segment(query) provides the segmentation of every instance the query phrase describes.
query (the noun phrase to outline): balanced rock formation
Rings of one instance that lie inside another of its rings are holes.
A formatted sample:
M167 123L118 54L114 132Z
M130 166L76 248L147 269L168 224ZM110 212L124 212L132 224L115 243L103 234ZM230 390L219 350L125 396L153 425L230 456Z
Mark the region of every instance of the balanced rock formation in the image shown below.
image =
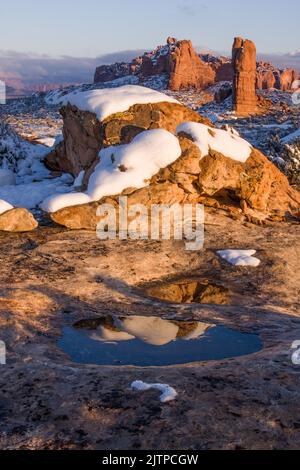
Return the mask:
M0 231L11 232L26 232L31 231L38 227L38 222L34 218L32 214L26 209L22 208L15 208L0 214Z
M236 113L240 115L247 115L255 113L257 104L256 91L256 48L254 43L249 40L244 40L239 37L234 40L232 52L232 63L234 71L233 88L233 107Z

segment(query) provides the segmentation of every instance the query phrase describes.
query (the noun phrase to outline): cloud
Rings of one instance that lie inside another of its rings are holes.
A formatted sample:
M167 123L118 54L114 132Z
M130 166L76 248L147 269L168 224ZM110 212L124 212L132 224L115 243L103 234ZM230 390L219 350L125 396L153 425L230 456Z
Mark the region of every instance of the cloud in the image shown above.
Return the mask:
M24 89L33 89L38 85L51 84L59 86L66 84L88 83L92 82L96 66L114 63L118 61L129 61L141 54L141 50L127 51L121 51L105 55L95 58L80 57L62 56L58 58L54 58L46 55L41 55L29 53L22 53L14 51L4 51L0 50L0 80L5 80L7 85L19 90Z
M297 52L282 54L269 54L259 53L258 56L258 60L263 60L269 62L271 62L278 67L282 68L286 68L289 67L294 69L298 69L300 72L300 51L295 51Z
M208 8L207 4L198 2L193 0L182 0L177 6L177 7L180 11L180 12L185 14L188 16L193 16L199 12L199 10Z

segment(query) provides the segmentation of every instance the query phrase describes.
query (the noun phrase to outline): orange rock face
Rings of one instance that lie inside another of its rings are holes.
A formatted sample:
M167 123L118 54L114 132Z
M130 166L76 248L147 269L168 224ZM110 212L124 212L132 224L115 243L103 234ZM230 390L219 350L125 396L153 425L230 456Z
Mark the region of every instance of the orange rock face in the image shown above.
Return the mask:
M244 40L241 38L235 38L232 53L232 63L234 71L233 88L233 107L236 113L242 115L247 115L255 113L257 101L256 96L256 48L254 43L249 40Z
M202 89L207 87L215 82L215 72L210 65L203 62L193 48L191 41L187 40L177 42L175 49L171 54L170 59L171 64L170 69L170 73L169 88L174 91L186 88L193 87L198 89Z
M294 70L289 68L282 70L278 68L274 67L273 63L268 63L260 61L257 66L257 80L256 85L257 89L262 90L268 90L272 88L275 88L282 91L288 91L292 90L292 86L294 81L298 80L299 75L297 70Z

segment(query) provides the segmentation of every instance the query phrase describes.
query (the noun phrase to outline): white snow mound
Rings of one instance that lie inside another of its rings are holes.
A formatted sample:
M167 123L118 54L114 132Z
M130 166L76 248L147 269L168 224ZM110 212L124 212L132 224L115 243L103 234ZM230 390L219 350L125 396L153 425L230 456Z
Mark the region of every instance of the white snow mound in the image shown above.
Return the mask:
M236 131L230 128L227 130L216 129L200 123L186 122L177 127L177 134L183 132L191 136L195 144L200 150L203 158L209 154L209 148L227 157L240 162L245 163L250 156L252 151L252 146L246 140L242 139Z
M177 137L163 129L154 129L156 130L145 131L136 136L130 144L109 147L100 151L100 162L96 167L90 178L88 188L86 193L72 193L50 197L42 203L41 208L48 212L55 212L63 208L87 203L93 201L97 201L106 196L121 194L126 189L132 187L139 189L149 185L149 180L162 168L166 167L178 159L181 154L181 148Z
M0 215L8 211L13 209L14 207L12 205L5 201L1 199L0 200Z
M120 87L99 89L82 92L77 90L63 96L58 95L52 95L50 104L59 105L67 105L68 103L75 106L79 109L84 111L88 111L96 114L99 120L101 121L113 114L126 111L132 106L136 104L144 104L165 102L176 103L180 103L173 98L152 89L136 85L126 85Z
M6 186L15 185L16 183L16 179L15 175L11 170L5 169L0 169L0 186Z
M230 264L234 265L235 266L246 266L257 267L259 266L261 261L257 258L253 256L256 252L256 250L223 250L217 252L220 257L225 260Z
M165 403L175 400L177 396L177 394L176 390L172 387L166 384L148 384L142 381L135 381L131 384L131 388L135 390L142 391L147 391L151 389L154 389L158 390L162 393L160 397L160 402Z

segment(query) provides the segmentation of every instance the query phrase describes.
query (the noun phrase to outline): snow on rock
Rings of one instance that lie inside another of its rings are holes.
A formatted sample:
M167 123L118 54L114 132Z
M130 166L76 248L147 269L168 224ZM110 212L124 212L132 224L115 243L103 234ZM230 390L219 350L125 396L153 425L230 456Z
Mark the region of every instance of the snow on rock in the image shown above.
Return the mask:
M72 176L66 174L60 177L53 178L50 172L45 166L43 162L45 156L49 150L45 145L34 145L22 139L7 125L0 124L0 198L6 201L10 204L18 208L34 209L38 207L40 203L51 195L71 192L74 179Z
M158 390L162 393L160 397L160 402L165 403L175 400L177 396L177 394L176 390L172 387L166 384L149 384L142 381L135 381L131 384L131 388L135 390L142 391L146 391L152 389Z
M226 130L216 129L200 123L186 122L177 127L177 135L181 132L185 133L191 136L195 144L200 150L203 158L209 154L209 148L220 153L226 157L233 159L240 162L245 163L250 156L252 151L252 147L246 140L242 139L236 131L230 128Z
M93 201L97 201L106 196L119 194L129 187L133 187L139 189L145 187L149 184L149 180L162 168L166 167L178 159L181 154L181 148L178 139L171 133L163 129L153 129L155 130L145 131L136 136L130 144L109 147L100 151L100 162L96 167L90 178L87 193L72 193L47 199L40 207L47 212L55 212L65 207L83 204Z
M61 97L61 93L52 94L51 101L48 100L49 103L58 105L67 105L68 103L75 106L82 111L88 111L96 114L99 120L101 121L113 114L126 111L132 106L136 104L144 104L165 102L178 103L178 101L171 97L157 91L145 87L134 85L127 85L119 87L99 89L81 92L76 90Z
M300 139L300 129L299 129L294 132L288 135L282 139L281 138L281 143L284 144L288 144L293 142L298 139Z
M80 189L82 187L85 174L85 170L82 170L79 174L75 179L73 184L73 188L76 189Z
M16 183L16 178L14 173L10 170L4 169L0 169L0 187L5 186L11 185L15 185Z
M56 141L56 138L54 137L41 137L37 139L36 138L36 142L47 147L51 148L55 145Z
M60 192L62 194L50 195L40 204L40 208L46 212L53 213L63 208L68 207L85 204L92 202L90 197L87 194L78 192L79 193L73 192Z
M0 215L8 211L13 209L14 207L12 205L5 201L1 199L0 200Z
M156 130L145 131L136 136L130 144L109 147L100 151L100 161L90 179L88 189L88 193L92 199L97 200L105 196L121 193L125 189L131 187L142 188L148 185L150 179L161 169L169 165L179 158L181 154L181 148L178 139L171 133L163 129L154 129Z
M253 256L256 252L256 250L223 250L217 252L219 256L225 260L229 263L235 266L246 266L257 267L259 266L261 261L257 258Z

